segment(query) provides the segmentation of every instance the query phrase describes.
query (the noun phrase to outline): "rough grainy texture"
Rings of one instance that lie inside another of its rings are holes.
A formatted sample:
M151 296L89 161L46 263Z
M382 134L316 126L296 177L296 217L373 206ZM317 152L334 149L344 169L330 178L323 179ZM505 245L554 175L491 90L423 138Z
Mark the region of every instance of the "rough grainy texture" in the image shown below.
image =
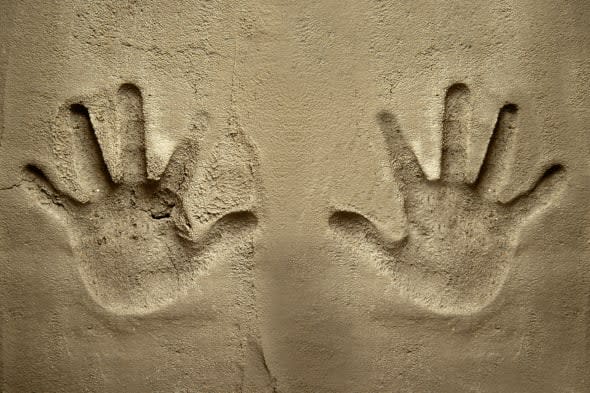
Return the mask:
M223 393L512 392L590 392L590 26L589 1L312 1L7 1L0 4L0 228L1 392L214 392Z

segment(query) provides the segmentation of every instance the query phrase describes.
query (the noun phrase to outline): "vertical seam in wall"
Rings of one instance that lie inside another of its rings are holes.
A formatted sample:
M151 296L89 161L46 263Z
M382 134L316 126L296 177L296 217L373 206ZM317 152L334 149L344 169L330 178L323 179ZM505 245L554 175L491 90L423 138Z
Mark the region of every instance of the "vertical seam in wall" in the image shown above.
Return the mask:
M9 30L13 24L8 22L12 20L10 16L13 7L3 4L4 12L0 13L0 100L0 146L1 148L5 129L5 92L8 63L8 42ZM5 377L4 370L5 366L4 357L4 342L5 338L4 331L5 326L4 325L7 318L5 314L5 309L3 308L0 312L0 391L3 392L5 388ZM5 296L5 294L1 292L0 296Z

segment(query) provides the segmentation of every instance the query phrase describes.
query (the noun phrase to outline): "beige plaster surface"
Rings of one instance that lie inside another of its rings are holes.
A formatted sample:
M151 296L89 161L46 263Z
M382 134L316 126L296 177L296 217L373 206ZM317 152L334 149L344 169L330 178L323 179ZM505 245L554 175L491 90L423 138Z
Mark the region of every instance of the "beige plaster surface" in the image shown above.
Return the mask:
M589 1L295 1L4 1L0 4L0 228L1 392L343 392L590 392L590 24Z

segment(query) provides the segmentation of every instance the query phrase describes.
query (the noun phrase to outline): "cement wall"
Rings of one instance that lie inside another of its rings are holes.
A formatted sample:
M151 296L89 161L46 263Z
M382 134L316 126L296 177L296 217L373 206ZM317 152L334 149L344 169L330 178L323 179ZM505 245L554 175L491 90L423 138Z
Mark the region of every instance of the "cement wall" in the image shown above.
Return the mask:
M586 1L317 1L27 1L5 1L0 12L0 107L1 379L3 392L364 392L590 392L590 129L590 3Z

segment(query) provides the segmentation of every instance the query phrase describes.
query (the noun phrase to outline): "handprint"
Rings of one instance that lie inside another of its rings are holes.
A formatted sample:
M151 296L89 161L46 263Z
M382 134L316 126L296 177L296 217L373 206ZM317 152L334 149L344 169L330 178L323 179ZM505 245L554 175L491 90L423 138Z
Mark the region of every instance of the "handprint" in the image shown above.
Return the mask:
M346 241L366 250L382 269L391 276L399 293L424 307L443 313L470 313L482 308L496 296L505 280L513 259L519 227L532 213L549 204L559 190L564 171L561 165L548 166L544 174L529 191L508 200L498 201L500 179L505 175L506 154L518 124L518 108L514 105L506 105L501 110L482 166L476 180L466 179L466 138L469 127L466 114L469 110L469 93L465 85L455 85L448 91L443 129L443 144L440 180L427 180L392 114L383 111L378 118L389 145L394 175L400 180L406 218L405 236L394 244L388 243L384 234L360 214L346 211L336 211L330 218L331 225Z
M252 148L240 133L232 132L212 147L207 154L197 154L195 142L188 141L175 151L166 170L159 180L148 179L147 171L142 98L139 89L132 85L122 85L113 98L93 97L71 101L60 110L53 133L53 147L56 154L57 170L42 170L34 165L28 166L29 188L49 206L65 219L72 230L72 247L79 264L78 269L85 286L94 300L110 312L135 314L148 313L174 301L198 287L198 280L212 263L248 260L253 251L252 232L257 222L253 211L256 200L255 168L257 163Z

